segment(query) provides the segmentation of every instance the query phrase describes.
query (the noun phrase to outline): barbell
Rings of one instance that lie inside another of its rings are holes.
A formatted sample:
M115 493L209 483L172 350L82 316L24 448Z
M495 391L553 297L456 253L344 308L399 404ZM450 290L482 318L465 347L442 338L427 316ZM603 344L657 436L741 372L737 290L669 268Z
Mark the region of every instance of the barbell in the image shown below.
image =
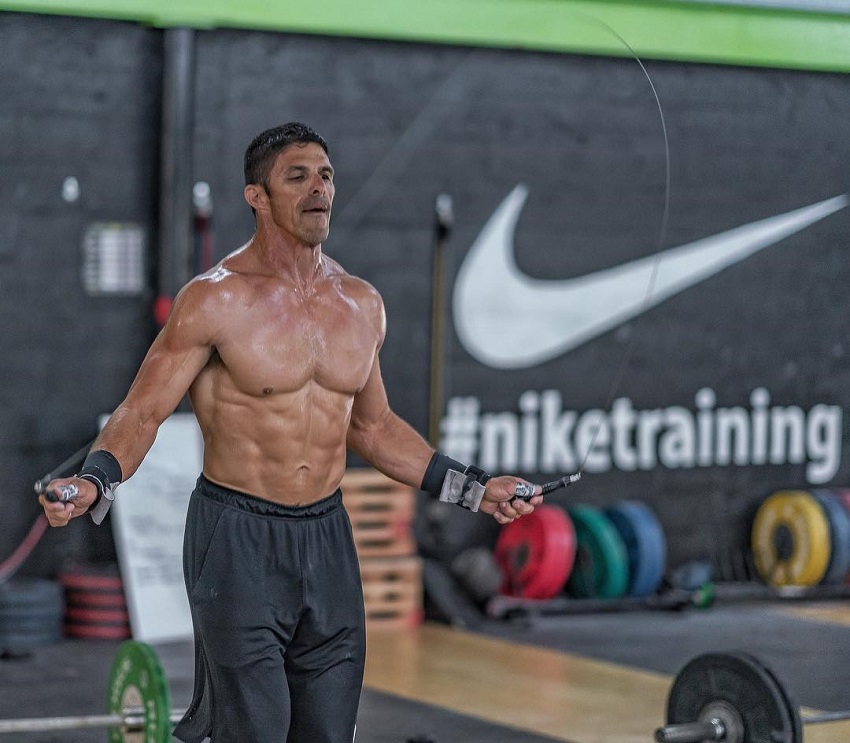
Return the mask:
M120 645L112 662L107 695L107 713L98 715L14 719L0 720L0 734L54 731L93 728L109 728L109 743L170 743L172 739L172 724L183 718L183 713L172 712L168 682L154 649L143 642L128 640Z
M750 654L742 652L714 652L698 656L688 662L675 677L667 702L666 725L654 731L657 743L702 743L706 741L721 741L725 743L803 743L802 726L850 719L850 711L838 711L802 716L790 695L774 672L761 660Z
M701 743L709 741L728 743L802 743L802 725L850 720L850 711L837 711L801 716L795 703L774 672L761 660L745 652L714 652L698 656L688 662L676 676L668 696L665 726L654 731L657 743ZM129 640L120 645L111 666L107 696L107 713L98 715L0 720L0 734L96 728L109 728L109 743L171 743L173 725L183 717L183 713L172 712L168 683L155 651L145 643Z

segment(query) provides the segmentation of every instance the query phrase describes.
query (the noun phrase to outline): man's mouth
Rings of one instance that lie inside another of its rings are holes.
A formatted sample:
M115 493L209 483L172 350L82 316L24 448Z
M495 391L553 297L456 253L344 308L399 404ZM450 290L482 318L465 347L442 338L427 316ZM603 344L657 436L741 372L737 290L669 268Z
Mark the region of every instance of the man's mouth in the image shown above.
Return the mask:
M325 204L317 204L306 207L303 211L309 214L324 214L328 213L329 209L329 205Z

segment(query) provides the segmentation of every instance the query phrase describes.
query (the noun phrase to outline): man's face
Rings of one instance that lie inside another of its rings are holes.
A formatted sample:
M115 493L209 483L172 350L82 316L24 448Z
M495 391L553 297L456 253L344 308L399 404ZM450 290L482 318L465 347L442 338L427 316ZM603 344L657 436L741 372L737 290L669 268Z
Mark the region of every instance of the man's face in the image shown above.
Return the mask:
M266 192L268 196L271 215L274 222L281 230L296 237L300 242L311 247L322 243L328 236L331 211L334 194L333 169L323 148L318 143L293 144L279 153L268 177Z

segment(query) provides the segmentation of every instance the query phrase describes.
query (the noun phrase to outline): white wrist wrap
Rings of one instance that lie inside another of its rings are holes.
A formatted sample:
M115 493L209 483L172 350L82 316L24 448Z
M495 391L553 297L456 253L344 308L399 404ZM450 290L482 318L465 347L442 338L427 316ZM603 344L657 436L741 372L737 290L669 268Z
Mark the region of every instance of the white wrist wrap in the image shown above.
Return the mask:
M118 483L109 487L105 487L99 478L90 474L80 474L79 477L94 483L98 491L98 498L89 513L94 523L100 525L111 506L115 498L114 489Z
M477 513L486 488L472 476L455 470L449 469L444 479L439 497L440 501L459 505L464 508Z

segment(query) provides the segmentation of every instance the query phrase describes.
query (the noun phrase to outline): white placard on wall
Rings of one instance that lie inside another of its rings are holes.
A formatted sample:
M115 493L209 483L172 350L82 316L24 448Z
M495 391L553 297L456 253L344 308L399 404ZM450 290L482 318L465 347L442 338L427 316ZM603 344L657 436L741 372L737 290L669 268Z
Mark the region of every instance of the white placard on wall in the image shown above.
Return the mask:
M190 639L193 633L182 571L182 544L189 499L202 468L202 436L194 415L190 413L175 413L162 424L154 444L136 473L118 487L110 515L134 639L149 642Z

